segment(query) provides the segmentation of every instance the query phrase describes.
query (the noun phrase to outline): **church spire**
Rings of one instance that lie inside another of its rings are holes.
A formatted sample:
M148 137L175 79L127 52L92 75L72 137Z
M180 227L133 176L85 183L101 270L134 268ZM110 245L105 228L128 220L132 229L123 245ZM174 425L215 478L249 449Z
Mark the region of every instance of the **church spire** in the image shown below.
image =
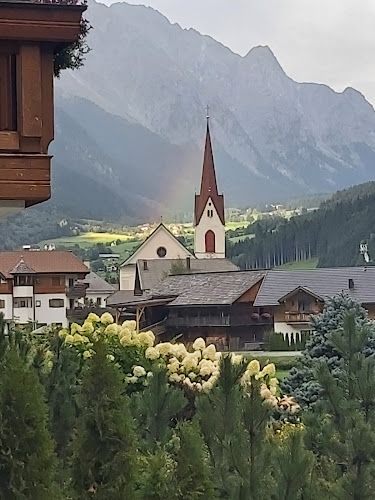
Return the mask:
M206 205L209 198L211 198L222 223L225 224L224 215L224 204L223 195L219 195L217 185L212 148L209 121L209 109L207 105L207 121L206 136L204 156L201 183L200 194L195 196L195 224L197 225L201 218Z

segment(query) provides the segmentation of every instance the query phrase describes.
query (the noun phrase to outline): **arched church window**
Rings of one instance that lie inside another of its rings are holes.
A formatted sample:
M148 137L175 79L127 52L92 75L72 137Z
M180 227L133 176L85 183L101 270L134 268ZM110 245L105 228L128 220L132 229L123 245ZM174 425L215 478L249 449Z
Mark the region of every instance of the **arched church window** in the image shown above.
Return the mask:
M211 230L210 230L206 232L205 237L205 249L206 253L215 253L215 233Z
M157 249L157 254L160 258L164 258L167 254L167 251L165 247L162 246Z

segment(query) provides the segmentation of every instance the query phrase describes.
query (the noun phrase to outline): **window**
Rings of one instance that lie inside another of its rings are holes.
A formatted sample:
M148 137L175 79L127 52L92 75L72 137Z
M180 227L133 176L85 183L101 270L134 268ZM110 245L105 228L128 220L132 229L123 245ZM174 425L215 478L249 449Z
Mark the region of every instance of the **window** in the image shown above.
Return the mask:
M157 250L157 254L160 258L164 258L167 254L167 252L166 248L161 246Z
M213 211L212 209L208 209L207 212L207 216L210 218L214 217L213 216Z
M205 237L205 245L206 253L215 253L215 233L211 230L210 230L206 232Z
M14 285L17 286L32 286L33 282L32 278L31 276L23 275L16 275L14 279Z
M36 300L36 304L35 302L36 307L41 307L41 300Z
M74 278L69 278L69 287L73 287L74 285Z
M49 307L52 308L63 308L64 306L64 299L50 299L49 302Z
M0 309L4 309L5 307L5 300L0 300Z
M96 301L96 305L99 307L101 307L102 303L102 299L101 297L97 297Z
M61 282L61 281L60 277L52 277L52 286L60 286Z
M30 297L28 298L14 298L14 308L31 308L32 306L32 298Z

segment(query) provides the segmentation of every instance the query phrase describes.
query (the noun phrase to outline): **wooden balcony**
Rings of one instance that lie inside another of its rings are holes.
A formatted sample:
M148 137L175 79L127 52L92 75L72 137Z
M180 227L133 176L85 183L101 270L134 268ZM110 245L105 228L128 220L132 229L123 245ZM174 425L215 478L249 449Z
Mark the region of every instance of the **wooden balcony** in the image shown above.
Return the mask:
M109 308L93 307L83 307L81 308L67 309L66 312L67 318L71 321L84 321L88 316L91 313L97 314L100 317L103 313L108 312L115 318L116 312L114 309Z
M300 324L309 323L311 316L315 313L312 311L307 311L303 312L297 311L288 311L290 312L285 312L285 319L286 323L293 324Z
M0 0L0 208L5 207L24 208L49 199L51 194L50 179L50 166L51 158L48 154L48 147L54 136L54 104L53 100L54 52L75 42L80 33L81 14L87 7L82 5L46 4L27 1L18 1Z
M168 317L167 321L167 325L173 327L226 327L250 326L261 325L272 325L273 320L270 315L265 316L259 315L254 316L254 315L250 313L248 314L226 314L189 316L177 317L176 316Z
M76 283L75 285L67 288L66 290L66 294L69 299L77 299L86 297L86 293L87 285L83 284L80 284Z

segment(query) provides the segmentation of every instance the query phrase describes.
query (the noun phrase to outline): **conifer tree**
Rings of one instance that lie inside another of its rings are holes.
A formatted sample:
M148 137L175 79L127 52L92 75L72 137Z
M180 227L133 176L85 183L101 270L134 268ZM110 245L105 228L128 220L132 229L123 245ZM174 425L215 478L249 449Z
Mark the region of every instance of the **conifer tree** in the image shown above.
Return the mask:
M245 363L233 364L229 356L225 356L221 362L220 375L216 384L211 391L198 400L198 414L203 434L207 444L212 462L219 498L224 498L236 500L261 500L270 498L270 485L266 483L270 475L269 458L269 445L266 435L267 424L272 412L271 406L263 400L260 394L260 385L255 379L246 391L242 389L240 381L246 367Z
M35 371L27 365L14 346L8 349L1 367L0 386L0 498L11 500L25 499L34 500L51 500L58 497L54 482L54 476L56 461L54 454L54 445L48 427L48 412L44 400L44 391Z
M318 483L321 489L320 498L329 498L362 500L375 498L375 436L374 432L375 422L375 359L363 354L370 332L367 326L360 328L356 323L356 311L351 311L345 315L342 329L329 335L330 341L340 355L342 374L336 378L323 361L317 369L317 378L322 388L322 399L306 418L310 447L319 458L319 467L320 475Z
M212 479L212 472L209 465L209 460L208 451L199 429L197 421L181 423L178 430L178 435L180 439L180 445L176 455L176 460L177 464L176 471L176 476L178 487L178 498L182 500L212 500L214 497L214 491Z
M178 485L175 477L176 463L169 452L163 446L152 453L148 453L143 457L141 471L141 482L139 490L139 496L140 500L178 500Z
M123 381L120 372L113 362L108 360L105 345L99 341L96 347L97 351L90 362L89 367L83 376L82 389L79 400L79 413L77 429L77 434L74 440L73 475L76 490L80 498L95 498L95 500L133 500L134 494L135 471L137 456L137 450L133 423L123 385Z
M299 366L291 369L288 377L283 381L282 388L285 393L293 396L302 407L310 406L318 401L321 396L321 388L315 376L316 369L320 362L324 362L334 376L340 376L341 366L341 355L334 346L331 341L330 333L342 327L344 315L349 311L355 311L355 322L360 327L365 326L369 328L368 338L363 347L363 353L367 356L375 353L375 331L374 322L369 319L366 310L346 295L342 294L327 300L323 312L311 318L311 324L313 332L302 354Z
M162 446L166 445L173 435L173 428L176 424L178 415L187 405L187 401L182 390L168 384L168 378L165 369L160 368L155 370L147 388L144 392L134 396L135 402L135 413L138 417L140 431L145 448L149 451L155 450Z

